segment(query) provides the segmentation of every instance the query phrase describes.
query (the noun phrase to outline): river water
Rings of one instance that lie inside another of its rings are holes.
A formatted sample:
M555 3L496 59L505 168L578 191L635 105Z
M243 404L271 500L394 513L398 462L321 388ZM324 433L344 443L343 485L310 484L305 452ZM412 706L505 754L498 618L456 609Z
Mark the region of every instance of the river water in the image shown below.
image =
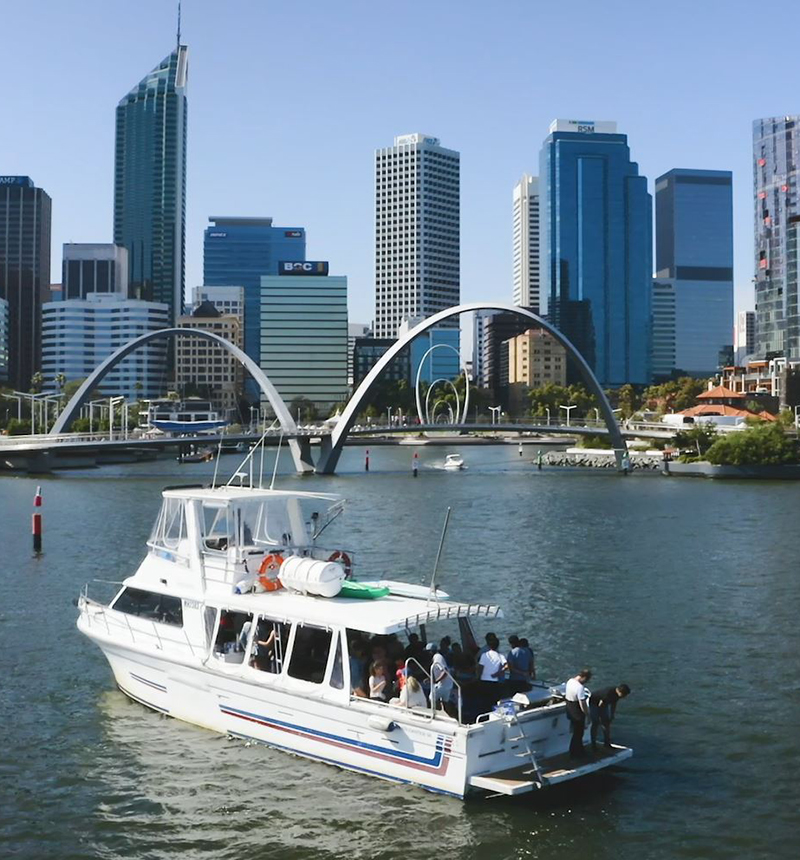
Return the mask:
M540 676L562 681L585 664L593 668L595 685L627 681L634 693L619 706L615 738L635 748L635 757L616 770L537 795L461 802L331 768L178 723L130 702L116 688L101 652L76 631L74 599L87 580L120 580L138 564L165 485L208 479L214 464L180 465L172 461L60 474L46 479L0 477L0 856L29 858L373 858L511 858L584 856L594 858L735 858L799 856L800 788L793 769L800 759L800 584L797 541L800 484L729 482L536 469L514 446L462 448L469 470L454 474L438 469L447 448L422 448L420 477L410 477L411 448L373 449L370 474L363 472L363 449L347 449L336 478L297 478L282 461L279 486L340 492L350 500L340 531L358 554L358 571L417 582L429 576L446 506L454 508L439 581L450 593L472 601L499 601L507 611L498 633L527 635L536 651ZM31 558L29 526L35 484L42 483L45 502L45 555ZM226 457L221 468L233 469L236 458Z

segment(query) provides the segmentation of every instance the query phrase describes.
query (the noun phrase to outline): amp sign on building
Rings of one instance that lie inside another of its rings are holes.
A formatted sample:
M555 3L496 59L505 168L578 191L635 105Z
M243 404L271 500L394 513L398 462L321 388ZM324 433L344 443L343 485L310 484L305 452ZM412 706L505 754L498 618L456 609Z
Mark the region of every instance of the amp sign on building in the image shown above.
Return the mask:
M326 261L280 261L278 265L278 275L311 276L327 276L329 272L329 263Z

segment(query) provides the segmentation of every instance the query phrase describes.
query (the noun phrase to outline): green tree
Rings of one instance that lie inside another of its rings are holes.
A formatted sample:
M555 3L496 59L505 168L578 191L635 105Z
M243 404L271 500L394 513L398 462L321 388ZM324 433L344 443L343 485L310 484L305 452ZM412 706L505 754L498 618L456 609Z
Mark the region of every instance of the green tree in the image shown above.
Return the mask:
M708 389L708 380L689 377L681 377L661 384L648 387L643 393L642 402L645 407L654 411L662 413L681 411L694 405L698 395Z
M702 459L717 440L718 436L716 428L712 423L702 422L677 431L672 442L681 453L681 460L685 462L692 462Z
M299 417L300 422L312 422L318 419L318 411L314 403L302 396L298 396L293 399L289 406L289 410L293 417Z
M749 426L744 430L727 434L721 437L711 446L706 455L709 462L716 465L764 465L797 464L800 460L797 439L787 436L781 424L768 422L760 422Z
M6 429L7 436L26 435L31 434L31 421L27 419L20 420L16 418L9 419Z
M42 386L44 382L44 377L41 372L37 371L32 375L31 380L31 387L30 392L35 394L41 391Z

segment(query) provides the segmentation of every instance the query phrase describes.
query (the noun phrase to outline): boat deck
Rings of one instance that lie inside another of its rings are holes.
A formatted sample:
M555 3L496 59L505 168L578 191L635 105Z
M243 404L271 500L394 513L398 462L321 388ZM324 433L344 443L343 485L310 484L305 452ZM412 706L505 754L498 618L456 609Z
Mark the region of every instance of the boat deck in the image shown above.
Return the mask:
M469 781L470 786L488 791L500 795L516 795L530 792L544 787L573 779L618 763L632 756L633 750L616 744L609 748L602 746L596 751L587 750L588 758L577 761L566 753L538 761L545 784L540 784L531 763L527 762L516 767L490 774L472 776Z

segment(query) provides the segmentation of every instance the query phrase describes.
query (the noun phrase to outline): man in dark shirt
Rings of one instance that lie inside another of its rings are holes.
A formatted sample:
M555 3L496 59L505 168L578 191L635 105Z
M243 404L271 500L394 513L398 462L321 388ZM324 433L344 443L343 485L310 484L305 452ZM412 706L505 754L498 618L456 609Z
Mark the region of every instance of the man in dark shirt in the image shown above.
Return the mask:
M603 726L604 743L605 747L611 747L611 740L610 725L614 718L618 701L630 694L630 687L625 683L612 687L603 688L592 693L589 700L589 710L591 721L591 741L593 750L597 748L597 738L599 727Z

